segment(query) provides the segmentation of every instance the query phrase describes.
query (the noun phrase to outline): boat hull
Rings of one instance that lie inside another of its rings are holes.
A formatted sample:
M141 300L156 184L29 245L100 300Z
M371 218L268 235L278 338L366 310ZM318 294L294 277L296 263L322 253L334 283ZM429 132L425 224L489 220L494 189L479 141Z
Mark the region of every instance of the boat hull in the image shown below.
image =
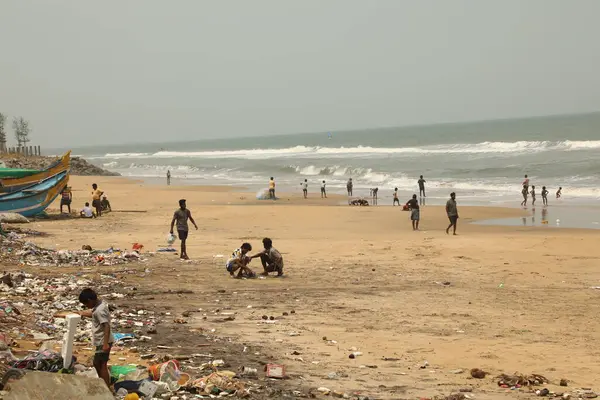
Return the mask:
M68 152L46 169L40 172L27 176L16 178L8 178L0 179L0 193L13 193L51 177L66 171L70 170L70 156L71 152Z
M0 195L0 213L6 212L17 213L27 217L35 216L43 212L61 193L63 189L67 186L69 178L69 172L65 171L48 178L34 185L32 185L20 191L9 194Z

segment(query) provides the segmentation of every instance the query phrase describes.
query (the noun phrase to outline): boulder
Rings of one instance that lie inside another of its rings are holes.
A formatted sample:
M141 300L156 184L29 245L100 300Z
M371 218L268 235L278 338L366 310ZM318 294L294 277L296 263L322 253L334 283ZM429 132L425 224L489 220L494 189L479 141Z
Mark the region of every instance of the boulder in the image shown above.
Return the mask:
M49 399L72 400L114 400L114 397L104 381L98 378L91 378L75 375L30 371L25 374L21 379L8 383L5 389L9 393L3 398L6 400L42 400Z

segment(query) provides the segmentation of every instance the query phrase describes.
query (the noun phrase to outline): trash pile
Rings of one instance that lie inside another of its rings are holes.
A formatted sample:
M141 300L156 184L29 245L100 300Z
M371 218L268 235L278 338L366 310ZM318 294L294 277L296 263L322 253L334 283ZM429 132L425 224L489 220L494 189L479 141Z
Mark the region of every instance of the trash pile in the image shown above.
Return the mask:
M0 242L0 262L22 265L47 267L50 266L63 266L67 265L76 266L90 266L94 265L109 266L123 264L138 261L145 261L140 249L129 251L121 251L120 249L110 248L106 250L90 250L91 246L84 246L85 249L76 251L66 250L52 250L43 248L31 242L22 240L27 235L32 235L32 233L25 233L9 232L5 238Z
M69 370L62 370L62 360L59 350L66 326L66 315L71 311L82 308L77 299L81 290L92 286L108 304L111 311L114 342L110 363L112 377L117 398L124 399L127 395L148 400L177 397L181 400L187 399L232 396L243 398L262 398L281 393L281 389L273 388L273 379L278 380L286 377L284 367L271 364L267 365L263 377L269 381L259 380L258 368L246 367L232 370L227 362L210 354L179 354L184 351L181 346L173 345L163 346L156 327L173 319L170 312L131 305L138 288L128 286L114 274L95 274L101 279L92 279L85 271L74 275L65 274L47 278L21 272L0 275L0 379L17 372L40 371L70 373L87 377L98 377L91 363L93 349L90 342L91 320L83 319L78 325L74 337L73 359ZM220 343L220 338L198 334L196 329L195 337L205 342ZM139 272L125 269L123 273ZM118 308L114 301L122 303ZM152 273L146 269L143 274ZM173 328L168 334L173 334Z

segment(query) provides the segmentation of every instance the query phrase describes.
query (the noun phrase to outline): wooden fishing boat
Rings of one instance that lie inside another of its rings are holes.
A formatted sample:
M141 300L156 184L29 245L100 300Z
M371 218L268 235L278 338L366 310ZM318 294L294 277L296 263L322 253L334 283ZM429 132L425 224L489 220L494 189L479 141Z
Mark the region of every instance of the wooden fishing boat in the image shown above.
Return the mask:
M69 171L67 170L47 178L35 184L13 193L5 194L0 195L0 213L7 212L17 213L27 217L31 217L41 213L60 195L63 189L67 186L69 178Z
M11 168L0 168L0 179L15 178L21 178L37 174L44 171L38 170L25 169Z
M15 192L53 176L54 176L62 172L69 171L70 167L70 158L71 152L69 151L59 159L44 170L30 175L19 177L9 177L0 179L0 193L11 193Z

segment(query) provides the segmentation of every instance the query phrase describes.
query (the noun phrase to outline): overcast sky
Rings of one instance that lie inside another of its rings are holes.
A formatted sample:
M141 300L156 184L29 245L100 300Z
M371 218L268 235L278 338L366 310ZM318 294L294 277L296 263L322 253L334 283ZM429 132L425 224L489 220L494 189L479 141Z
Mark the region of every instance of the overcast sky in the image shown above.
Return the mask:
M164 141L322 131L593 111L600 111L600 0L441 0L437 1L417 0L236 0L104 0L100 2L73 0L2 0L0 6L0 112L27 117L33 129L32 144L57 147L104 143L109 144Z

